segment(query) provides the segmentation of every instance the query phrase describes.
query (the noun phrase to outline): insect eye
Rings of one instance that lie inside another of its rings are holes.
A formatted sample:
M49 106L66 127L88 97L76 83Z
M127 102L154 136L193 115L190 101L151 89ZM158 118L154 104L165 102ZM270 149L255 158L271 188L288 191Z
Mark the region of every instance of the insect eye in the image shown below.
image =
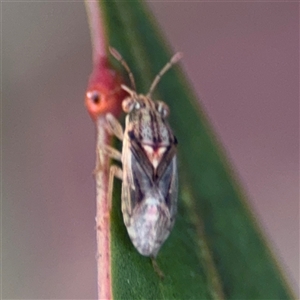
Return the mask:
M167 105L163 102L159 101L157 101L155 105L156 107L157 112L163 117L161 118L166 118L169 114L169 109Z
M138 110L141 108L143 108L145 106L144 103L138 101L136 102L135 103L135 109Z
M124 99L122 103L122 107L124 112L128 113L132 111L135 106L135 102L136 103L133 98L127 97L129 98Z

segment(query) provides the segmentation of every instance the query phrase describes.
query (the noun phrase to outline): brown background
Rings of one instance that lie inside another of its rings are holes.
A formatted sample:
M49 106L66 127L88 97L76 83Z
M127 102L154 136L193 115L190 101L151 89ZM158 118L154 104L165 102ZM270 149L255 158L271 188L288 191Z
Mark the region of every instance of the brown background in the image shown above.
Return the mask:
M93 125L83 106L83 100L87 79L91 69L90 38L83 3L59 2L36 3L32 2L3 2L2 7L2 140L2 211L3 297L19 299L83 299L96 297L95 240L94 222L95 212L95 195L93 178L95 133ZM149 2L174 50L182 50L185 54L182 64L199 97L241 180L256 214L288 279L297 290L299 277L299 22L299 3L199 2Z

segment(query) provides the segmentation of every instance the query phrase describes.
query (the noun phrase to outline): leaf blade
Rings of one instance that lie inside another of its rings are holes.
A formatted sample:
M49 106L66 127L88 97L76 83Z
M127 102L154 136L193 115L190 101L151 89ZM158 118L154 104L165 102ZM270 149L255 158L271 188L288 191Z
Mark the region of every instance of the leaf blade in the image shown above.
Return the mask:
M201 110L192 90L188 85L183 74L175 68L165 75L155 92L169 105L171 113L170 122L179 141L180 177L181 187L179 197L179 214L173 232L158 256L158 261L163 270L171 274L168 283L157 283L150 273L145 274L146 279L151 278L156 282L152 288L157 292L152 295L148 289L141 289L138 296L149 295L165 299L221 298L223 292L226 298L238 299L245 298L285 299L293 298L270 253L257 226L233 173L224 154L208 123L205 113ZM120 51L130 66L135 76L139 91L146 92L154 77L170 56L168 48L156 28L151 17L141 2L112 2L103 2L102 6L105 11L111 45ZM203 233L207 240L212 262L208 262L199 252L197 229L197 225L188 209L189 201L187 194L191 194L193 208L203 226ZM185 262L197 276L196 284L183 278L189 272L184 268ZM139 266L138 274L144 274L143 259L135 258L138 260L129 262L134 267ZM210 267L221 281L214 286L209 282L213 279L209 273ZM118 278L113 290L120 291L124 287ZM187 252L195 254L191 260L186 259ZM192 235L190 240L183 234L187 232ZM191 293L185 291L193 286ZM123 253L126 258L131 259L127 254ZM114 207L120 207L120 203L117 203ZM217 292L218 285L222 291ZM182 263L175 265L178 260ZM124 226L120 221L119 226ZM133 268L130 272L136 272ZM150 272L149 267L146 272Z

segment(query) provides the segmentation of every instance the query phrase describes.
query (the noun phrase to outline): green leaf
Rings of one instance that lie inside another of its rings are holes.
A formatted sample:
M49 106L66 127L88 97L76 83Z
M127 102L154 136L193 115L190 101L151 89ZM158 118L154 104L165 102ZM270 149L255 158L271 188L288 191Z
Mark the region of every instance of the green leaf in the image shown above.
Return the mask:
M243 194L205 115L179 67L175 66L165 75L155 91L153 98L165 101L170 107L170 123L179 142L178 148L179 162L179 203L177 220L171 235L160 250L157 261L166 278L162 281L153 269L150 259L142 256L135 250L128 237L121 212L120 182L115 185L112 216L112 291L115 299L289 299L293 298L263 238L247 205ZM146 93L156 74L170 58L172 54L155 25L152 17L142 2L126 1L100 1L107 28L109 44L117 49L125 59L132 70L140 93ZM113 59L115 66L120 67Z

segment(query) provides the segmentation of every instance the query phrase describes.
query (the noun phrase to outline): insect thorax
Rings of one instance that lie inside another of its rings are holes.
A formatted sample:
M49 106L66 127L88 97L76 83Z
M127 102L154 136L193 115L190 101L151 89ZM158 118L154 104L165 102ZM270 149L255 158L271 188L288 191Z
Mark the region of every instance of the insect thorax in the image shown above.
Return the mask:
M128 132L132 131L135 137L135 138L139 140L141 144L155 147L166 146L174 142L174 137L172 132L166 120L162 116L157 109L157 104L148 98L144 96L140 96L134 109L129 113L128 118Z

